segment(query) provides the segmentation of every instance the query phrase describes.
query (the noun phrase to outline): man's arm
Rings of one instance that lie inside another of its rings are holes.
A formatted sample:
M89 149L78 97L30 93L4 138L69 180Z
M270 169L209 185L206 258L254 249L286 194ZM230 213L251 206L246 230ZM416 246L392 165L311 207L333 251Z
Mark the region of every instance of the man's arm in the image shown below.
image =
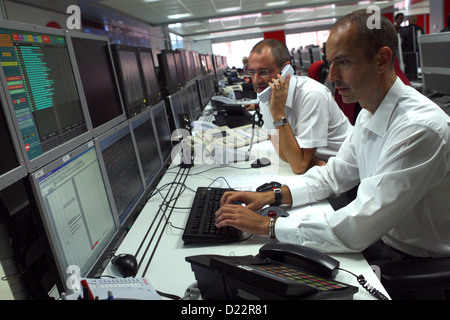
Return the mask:
M315 158L313 158L317 148L302 148L300 147L289 123L285 125L276 127L277 132L277 136L270 136L270 139L274 146L280 158L289 163L294 173L300 174L306 172L312 165L325 165L326 163ZM282 117L286 117L285 110L285 106L289 88L290 75L287 76L286 80L280 75L278 75L278 79L273 79L273 82L269 84L272 89L272 96L270 104L270 108L274 122L279 121Z

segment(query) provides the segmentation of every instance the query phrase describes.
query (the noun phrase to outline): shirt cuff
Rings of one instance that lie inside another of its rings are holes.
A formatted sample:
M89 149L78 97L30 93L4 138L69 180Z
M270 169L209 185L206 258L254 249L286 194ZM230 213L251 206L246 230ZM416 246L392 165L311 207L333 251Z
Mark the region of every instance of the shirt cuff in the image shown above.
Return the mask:
M309 196L309 193L308 193L306 184L304 179L300 178L296 181L296 183L292 185L288 185L291 194L292 202L292 206L294 207L309 203L313 202L312 201Z

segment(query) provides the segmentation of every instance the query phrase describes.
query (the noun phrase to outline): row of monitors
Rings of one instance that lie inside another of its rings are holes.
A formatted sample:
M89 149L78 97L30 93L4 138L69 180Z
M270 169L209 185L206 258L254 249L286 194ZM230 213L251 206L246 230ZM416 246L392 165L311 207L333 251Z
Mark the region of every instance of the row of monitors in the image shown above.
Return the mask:
M200 78L199 78L194 82L189 83L187 86L172 94L167 97L166 102L168 106L169 125L172 131L185 128L185 124L181 123L181 119L185 119L184 115L188 115L190 123L199 117L215 91L215 88L213 80L213 75L209 74Z
M83 277L92 276L101 265L107 254L125 227L145 204L149 194L155 187L171 159L172 143L164 100L140 113L140 114L122 123L99 136L83 144L62 157L55 160L29 176L36 201L46 233L50 251L53 256L53 266L58 275L55 282L59 291L70 292L69 278L75 269Z
M189 81L209 75L213 75L215 80L219 80L222 79L227 67L226 64L226 58L222 56L206 54L200 54L197 52L184 49L179 49L175 50L163 50L157 55L159 64L161 85L164 89L164 96L167 96L177 91L185 86Z
M321 48L317 46L312 46L314 47L309 47L304 49L298 48L297 50L293 49L293 52L294 62L297 68L300 69L302 68L306 70L311 66L314 62L323 60L321 50Z
M147 48L131 48L118 45L110 46L108 38L92 35L2 20L0 24L0 63L0 91L2 144L8 151L1 157L0 178L0 190L72 150L76 147L100 135L162 100L155 75L152 52ZM145 92L145 99L137 98Z

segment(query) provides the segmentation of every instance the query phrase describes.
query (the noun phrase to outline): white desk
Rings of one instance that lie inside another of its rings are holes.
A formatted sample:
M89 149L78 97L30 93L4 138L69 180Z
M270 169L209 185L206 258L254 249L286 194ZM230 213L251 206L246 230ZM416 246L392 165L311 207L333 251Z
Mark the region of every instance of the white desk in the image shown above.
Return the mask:
M205 254L234 255L256 255L260 247L270 240L268 236L252 236L247 240L235 243L208 245L184 245L182 238L183 230L174 227L184 228L195 193L186 188L180 195L183 187L179 185L174 188L172 196L177 200L169 203L176 208L167 210L166 217L158 210L163 198L158 194L152 197L144 208L115 254L126 253L135 255L140 265L137 277L146 277L157 291L172 294L183 297L187 287L196 281L189 262L184 261L186 256ZM213 180L219 177L225 177L230 186L235 189L255 190L257 186L269 181L278 181L289 185L293 181L299 178L291 170L287 163L280 161L269 140L254 145L251 153L259 156L263 155L271 159L271 165L258 169L250 168L250 162L234 163L228 166L210 165L197 165L191 168L189 177L177 175L179 167L172 165L159 183L158 188L172 181L182 182L195 191L198 186L209 186ZM361 254L340 254L331 256L340 261L340 267L358 275L362 273L370 284L388 296L378 279ZM359 291L354 296L354 300L375 299L358 284L355 277L346 272L339 271L335 279L358 287ZM102 275L122 277L109 263ZM224 187L228 186L224 179L220 178L211 186ZM290 211L292 217L299 210L309 210L313 207L307 206ZM321 206L333 210L327 201L314 205L314 207ZM167 195L167 188L161 192ZM166 218L173 226L166 224ZM189 169L181 169L187 173Z

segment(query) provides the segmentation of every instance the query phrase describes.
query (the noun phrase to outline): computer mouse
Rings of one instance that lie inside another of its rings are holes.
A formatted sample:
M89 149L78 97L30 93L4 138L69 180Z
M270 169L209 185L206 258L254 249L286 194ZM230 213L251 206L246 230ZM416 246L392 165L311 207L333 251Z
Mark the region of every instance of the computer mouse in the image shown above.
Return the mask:
M259 168L267 166L271 164L271 160L265 157L262 157L254 161L251 165L252 168Z
M263 184L256 188L256 191L259 192L263 192L271 190L274 188L280 188L282 186L281 183L273 181L268 183Z
M289 215L289 213L285 210L282 208L275 206L269 206L269 207L262 209L259 212L260 215L264 216L273 217L273 218L278 217L288 217Z
M137 274L138 268L138 264L136 259L134 255L128 254L121 254L119 255L114 257L111 262L124 277L133 277Z

